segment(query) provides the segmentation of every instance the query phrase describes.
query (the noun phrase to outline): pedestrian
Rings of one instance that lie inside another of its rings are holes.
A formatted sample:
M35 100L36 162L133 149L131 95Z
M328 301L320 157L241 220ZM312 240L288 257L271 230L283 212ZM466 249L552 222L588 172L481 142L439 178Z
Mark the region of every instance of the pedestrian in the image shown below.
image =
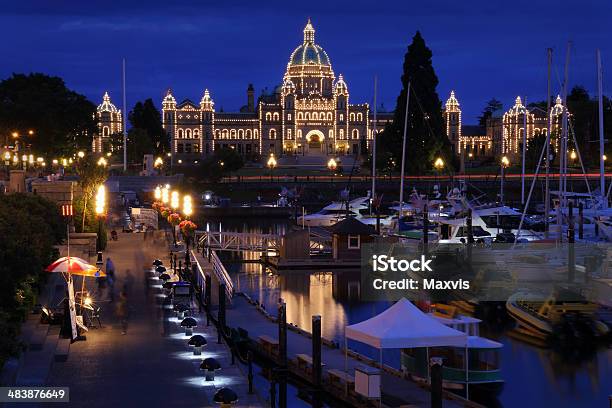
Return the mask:
M119 295L119 299L116 305L115 310L116 315L119 320L121 325L122 335L126 335L127 333L129 312L128 300L127 296L125 292L121 291Z
M106 265L106 274L110 276L112 275L114 279L115 268L114 264L109 256L108 258L107 256Z

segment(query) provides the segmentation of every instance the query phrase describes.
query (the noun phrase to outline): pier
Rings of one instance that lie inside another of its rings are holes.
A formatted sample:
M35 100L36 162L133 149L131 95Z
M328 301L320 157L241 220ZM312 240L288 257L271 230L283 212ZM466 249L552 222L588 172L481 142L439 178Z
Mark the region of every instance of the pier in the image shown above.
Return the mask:
M224 322L228 329L234 329L248 338L248 348L273 365L282 365L281 356L279 352L279 327L278 320L263 309L246 295L241 293L233 293L231 305L222 306L212 300L212 306L219 306L209 311L214 319ZM321 370L320 389L328 395L354 406L366 406L379 405L356 394L351 387L354 382L354 370L360 366L380 367L379 363L350 350L345 357L345 352L331 341L323 339L321 349ZM404 376L399 370L385 365L381 370L383 405L394 406L427 407L431 406L431 392L428 383L414 381ZM291 325L287 325L287 369L291 375L312 387L316 387L313 381L313 356L305 353L313 349L313 341L311 333ZM192 255L197 266L197 279L199 286L206 282L212 282L208 293L219 292L219 283L226 284L212 273L213 267L206 257L194 251ZM481 407L481 405L443 390L443 407ZM206 293L207 289L203 288L201 293Z

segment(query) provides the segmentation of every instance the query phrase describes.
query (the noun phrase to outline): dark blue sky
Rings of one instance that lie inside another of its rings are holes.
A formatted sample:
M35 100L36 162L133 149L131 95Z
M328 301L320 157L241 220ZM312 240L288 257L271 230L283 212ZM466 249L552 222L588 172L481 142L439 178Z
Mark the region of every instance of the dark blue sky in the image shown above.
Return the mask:
M171 86L178 100L188 97L198 102L205 87L211 90L217 109L234 110L245 104L246 85L252 81L258 93L265 87L272 87L281 81L290 53L302 40L302 30L307 18L311 17L316 30L316 41L328 52L336 75L344 74L353 102L372 101L374 74L379 76L379 99L389 108L394 108L405 50L416 30L420 30L434 55L433 62L440 81L438 91L443 102L451 89L455 90L464 111L464 123L474 122L487 100L496 96L507 108L520 93L532 101L544 99L546 89L546 47L554 48L553 90L559 92L567 40L573 41L570 70L570 85L582 84L592 91L595 87L595 47L602 50L605 80L611 81L612 53L612 4L609 0L555 1L522 0L504 1L384 1L340 0L290 2L286 1L234 1L156 0L142 1L94 0L80 1L58 0L14 1L2 0L0 19L1 56L0 79L14 72L39 71L63 77L69 86L97 103L106 89L117 105L121 103L121 57L128 57L128 105L150 96L159 106L164 90ZM604 83L604 91L609 94L611 88Z

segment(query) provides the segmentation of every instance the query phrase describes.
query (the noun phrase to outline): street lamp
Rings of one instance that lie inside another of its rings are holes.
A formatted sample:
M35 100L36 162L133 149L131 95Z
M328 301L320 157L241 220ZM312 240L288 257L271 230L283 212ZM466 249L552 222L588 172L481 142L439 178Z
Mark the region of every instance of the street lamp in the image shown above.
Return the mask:
M172 191L170 197L170 205L173 210L177 210L179 207L179 193L176 191Z
M183 198L183 211L184 215L188 218L193 214L192 199L190 195L185 195Z
M434 167L439 171L444 168L444 162L442 158L438 157L435 161L434 163Z
M156 201L160 201L162 197L162 193L160 185L155 188L154 195Z
M157 168L161 168L163 165L163 159L161 157L157 157L154 163L154 167Z
M503 207L504 204L504 186L505 172L505 168L509 167L510 166L510 162L507 156L503 156L501 159L500 163L501 171L501 181L500 196L500 200Z
M82 151L79 151L77 154L77 155L79 158L83 158L85 155L86 154Z
M267 162L267 165L270 170L270 179L272 182L272 173L273 169L277 166L277 162L274 156L274 153L270 153L270 156Z
M106 167L108 163L108 162L104 157L100 157L97 163L98 166Z
M169 201L169 186L167 185L161 189L161 197L162 203L167 204Z
M23 170L26 170L27 166L27 164L28 156L24 154L23 156L22 154L22 158Z
M95 199L95 210L98 221L97 246L97 250L100 251L101 249L102 219L104 215L105 207L105 199L106 201L105 192L105 187L102 183L98 188L97 193Z

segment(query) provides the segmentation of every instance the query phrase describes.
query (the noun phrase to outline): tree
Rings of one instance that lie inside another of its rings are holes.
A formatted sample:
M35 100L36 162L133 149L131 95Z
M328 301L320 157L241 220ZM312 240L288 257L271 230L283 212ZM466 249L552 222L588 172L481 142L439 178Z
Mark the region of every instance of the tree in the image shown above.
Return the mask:
M479 118L479 125L485 128L487 119L492 118L493 112L503 109L503 104L498 100L494 98L488 101L486 106L483 110L482 114Z
M242 158L234 149L226 148L217 148L213 155L200 162L199 166L186 168L185 171L188 177L192 177L199 180L213 183L218 181L225 175L238 170L243 167L244 163Z
M452 158L450 144L444 130L440 99L436 91L438 80L432 65L432 52L426 45L421 33L417 31L405 55L401 80L402 89L397 99L397 103L393 122L386 126L380 138L381 155L387 154L392 157L391 163L395 163L395 167L400 166L408 81L411 83L411 89L408 119L406 161L406 168L409 173L418 173L431 169L435 156L442 156L448 164Z
M89 155L79 159L78 160L75 167L79 180L79 184L82 190L82 195L81 228L81 232L85 232L85 226L87 222L87 211L89 203L91 202L99 186L105 182L108 176L106 167L98 165L97 161L94 156Z
M132 128L144 130L151 141L156 153L161 154L169 150L169 143L168 136L164 130L162 124L162 119L161 114L154 105L153 101L149 98L142 102L137 102L129 115L129 118Z
M131 128L128 133L127 147L128 159L132 162L140 162L143 158L144 154L155 154L155 148L146 130L139 128Z
M68 89L62 79L58 77L52 77L39 73L25 74L15 74L11 77L0 82L0 135L7 135L17 131L20 135L20 143L31 144L33 151L41 155L51 157L58 157L62 155L70 155L80 149L88 149L91 145L91 136L96 130L96 125L94 117L95 107L86 97ZM33 134L29 135L28 130L33 130Z

